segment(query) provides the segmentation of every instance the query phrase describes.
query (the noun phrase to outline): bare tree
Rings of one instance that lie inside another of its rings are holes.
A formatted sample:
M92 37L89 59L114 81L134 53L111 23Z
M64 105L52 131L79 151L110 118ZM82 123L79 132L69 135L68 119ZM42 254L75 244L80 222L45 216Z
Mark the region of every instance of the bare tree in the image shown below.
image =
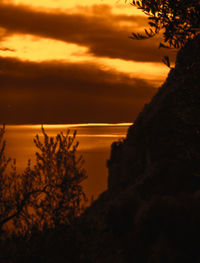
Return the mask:
M15 161L7 160L4 153L5 147L5 141L3 141L3 136L5 128L1 129L0 138L1 145L0 158L0 226L1 230L7 228L19 233L25 233L30 232L32 228L44 229L42 227L54 227L60 224L71 224L73 221L81 212L83 202L86 198L80 183L86 178L85 170L82 168L83 164L82 156L77 155L78 142L75 142L76 132L71 137L69 129L66 134L60 133L55 137L49 137L42 126L43 142L37 134L34 140L34 142L37 149L36 154L36 163L32 169L30 160L24 172L20 174L17 173ZM6 168L11 161L11 170L7 173Z

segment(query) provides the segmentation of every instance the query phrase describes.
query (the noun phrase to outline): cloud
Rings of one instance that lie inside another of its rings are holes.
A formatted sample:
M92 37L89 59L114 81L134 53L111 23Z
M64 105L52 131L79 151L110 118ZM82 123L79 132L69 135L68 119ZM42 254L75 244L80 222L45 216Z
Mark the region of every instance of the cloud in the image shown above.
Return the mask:
M0 58L0 103L1 123L66 123L89 122L119 122L134 121L138 113L146 102L151 98L155 91L151 84L143 80L135 78L130 78L129 76L113 71L108 71L100 69L94 64L75 64L71 63L67 64L54 62L32 63L34 62L24 62L14 59Z
M128 37L130 36L132 31L136 31L146 25L146 20L141 16L135 16L116 14L112 14L111 7L104 5L94 6L86 15L84 12L71 14L58 12L58 13L47 12L30 9L24 6L18 6L6 5L0 4L0 26L6 29L9 34L32 34L42 37L46 37L80 45L88 47L90 53L98 57L121 58L119 59L129 60L155 62L160 62L162 57L166 52L158 49L159 39L154 39L143 41L130 40Z
M15 52L16 50L15 49L5 48L7 47L3 47L1 48L0 46L0 50L2 51L6 51Z

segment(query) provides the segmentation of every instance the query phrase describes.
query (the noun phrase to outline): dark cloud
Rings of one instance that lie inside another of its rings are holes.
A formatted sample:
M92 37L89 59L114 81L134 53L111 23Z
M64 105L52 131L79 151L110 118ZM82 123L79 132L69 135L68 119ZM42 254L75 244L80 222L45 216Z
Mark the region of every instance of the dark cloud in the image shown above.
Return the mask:
M24 6L18 6L6 5L0 4L0 26L5 28L9 34L18 33L39 35L38 36L51 38L89 47L89 52L97 56L123 59L127 60L160 62L162 57L166 52L158 49L159 39L154 39L137 42L128 38L131 34L132 31L137 32L139 27L146 25L146 20L140 16L117 15L111 13L111 8L105 5L94 6L87 15L83 13L77 14L56 13L42 12L28 8ZM132 26L121 26L122 22L128 22L132 23Z
M17 50L8 48L4 47L1 47L3 48L0 48L1 51L6 51L15 52Z
M116 122L133 121L143 106L154 94L155 90L149 83L143 80L129 77L127 75L112 71L106 71L99 68L94 64L61 64L54 62L37 63L29 62L21 62L20 60L0 58L0 123L65 123L88 122Z

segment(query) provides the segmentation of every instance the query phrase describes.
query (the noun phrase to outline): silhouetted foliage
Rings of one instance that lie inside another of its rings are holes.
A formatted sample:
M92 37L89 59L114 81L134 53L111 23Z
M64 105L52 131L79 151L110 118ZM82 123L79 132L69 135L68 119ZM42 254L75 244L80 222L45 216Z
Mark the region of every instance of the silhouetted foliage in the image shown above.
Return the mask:
M80 184L86 177L85 171L82 167L83 163L82 156L77 157L77 152L78 142L75 142L76 131L71 137L69 134L69 129L65 135L61 132L54 138L47 135L42 126L43 142L37 134L33 142L37 148L36 157L36 163L32 169L30 160L27 167L23 173L18 174L16 168L15 160L11 165L11 171L7 172L6 167L11 160L6 159L4 152L5 148L5 141L3 141L3 136L5 128L1 129L0 138L1 145L0 156L0 229L22 234L30 233L33 229L37 229L41 230L45 227L50 228L63 224L70 225L77 216L81 213L83 202L86 198L84 193Z
M82 260L80 259L81 251L81 247L74 227L66 225L61 225L54 228L45 228L41 231L35 228L30 235L26 236L18 235L13 235L6 239L0 241L0 262L3 263L42 263L66 262L75 263L82 263Z
M160 43L160 47L171 47L178 48L184 45L187 40L192 38L200 32L200 0L140 0L138 1L133 1L132 4L143 11L148 17L150 26L149 30L145 29L145 35L138 33L133 33L131 38L136 39L146 39L155 36L159 31L164 30L163 34L164 38L164 42L168 44L168 45Z

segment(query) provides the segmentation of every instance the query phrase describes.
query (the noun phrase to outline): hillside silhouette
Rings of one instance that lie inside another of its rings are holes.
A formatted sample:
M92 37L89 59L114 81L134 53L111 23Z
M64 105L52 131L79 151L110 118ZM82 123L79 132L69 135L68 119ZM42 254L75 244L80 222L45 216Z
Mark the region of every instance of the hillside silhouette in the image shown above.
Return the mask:
M82 231L85 262L97 262L101 263L114 262L124 263L129 262L199 262L200 258L199 252L200 218L200 120L200 91L199 86L200 80L199 76L200 70L200 35L190 41L178 52L175 68L171 70L167 79L149 104L145 106L133 125L129 129L127 136L123 142L115 142L112 146L111 154L108 164L109 173L108 182L108 191L103 193L99 198L85 213L81 218L82 224L86 229L84 233Z

